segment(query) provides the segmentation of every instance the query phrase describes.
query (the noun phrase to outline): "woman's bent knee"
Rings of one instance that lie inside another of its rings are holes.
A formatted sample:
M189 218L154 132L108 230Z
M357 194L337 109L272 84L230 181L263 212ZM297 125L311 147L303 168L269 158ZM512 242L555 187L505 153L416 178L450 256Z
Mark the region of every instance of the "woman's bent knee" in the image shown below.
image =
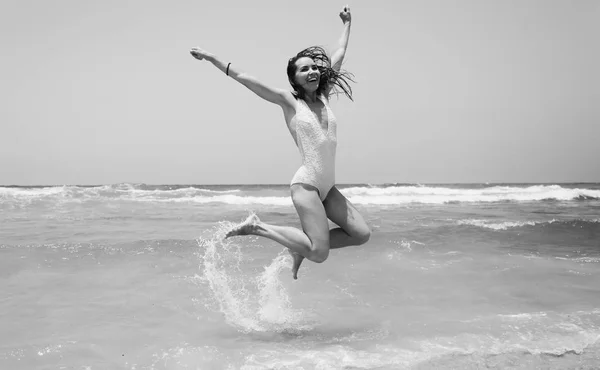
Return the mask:
M322 263L326 260L327 260L329 253L329 251L314 251L311 255L309 259L314 262L317 263Z
M329 246L328 244L326 245L319 245L317 246L313 245L313 250L312 248L310 255L306 257L313 262L317 263L321 263L328 259L329 253Z
M368 229L367 229L363 231L358 235L359 246L368 242L371 236L371 231Z
M354 243L354 245L360 245L364 244L368 242L371 236L371 232L369 228L364 228L364 229L357 231L356 231L351 235Z

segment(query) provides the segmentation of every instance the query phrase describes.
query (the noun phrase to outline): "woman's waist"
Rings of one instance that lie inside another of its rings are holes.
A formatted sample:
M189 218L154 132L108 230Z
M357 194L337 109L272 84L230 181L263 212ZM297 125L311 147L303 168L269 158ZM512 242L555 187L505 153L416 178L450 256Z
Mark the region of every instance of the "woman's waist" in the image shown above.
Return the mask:
M321 143L318 145L312 144L314 145L299 145L299 149L303 162L310 161L328 162L335 161L336 151L336 143L334 142L332 143Z
M292 182L303 182L311 184L335 184L335 167L326 167L316 166L309 164L302 164L298 169L293 177Z
M307 160L306 157L302 162L301 168L302 166L307 170L313 173L318 174L323 174L330 175L335 172L335 161L334 159L322 161Z

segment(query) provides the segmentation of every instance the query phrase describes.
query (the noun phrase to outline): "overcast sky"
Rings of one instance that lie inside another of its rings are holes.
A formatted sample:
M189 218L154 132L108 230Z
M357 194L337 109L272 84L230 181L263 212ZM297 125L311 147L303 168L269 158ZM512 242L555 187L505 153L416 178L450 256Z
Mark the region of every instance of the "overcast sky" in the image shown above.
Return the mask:
M216 1L155 1L9 0L0 2L0 184L102 184L126 182L154 184L200 184L289 183L301 160L278 106L265 102L208 63L195 60L188 52L192 46L203 47L274 87L287 87L286 62L305 46L321 45L332 52L343 29L338 14L345 2L326 1L238 0ZM338 120L337 183L444 182L561 182L600 181L600 1L509 0L405 1L362 0L351 3L353 24L345 68L355 74L354 103L343 97L331 101Z

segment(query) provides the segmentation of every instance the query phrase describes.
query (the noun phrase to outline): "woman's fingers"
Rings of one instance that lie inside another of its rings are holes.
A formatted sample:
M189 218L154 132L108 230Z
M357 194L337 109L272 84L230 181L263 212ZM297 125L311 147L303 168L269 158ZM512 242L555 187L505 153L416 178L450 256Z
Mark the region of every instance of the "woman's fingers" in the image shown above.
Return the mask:
M202 60L204 57L205 56L201 53L199 48L193 48L190 50L190 54L196 58L200 60Z
M349 5L345 5L342 10L343 11L340 11L339 15L343 22L345 23L349 21L350 21L351 17L350 9Z

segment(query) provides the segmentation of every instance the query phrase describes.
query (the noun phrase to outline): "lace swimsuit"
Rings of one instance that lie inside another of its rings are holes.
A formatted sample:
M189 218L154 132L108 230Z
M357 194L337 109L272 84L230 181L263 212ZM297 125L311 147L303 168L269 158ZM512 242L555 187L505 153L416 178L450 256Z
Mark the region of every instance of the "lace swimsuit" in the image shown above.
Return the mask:
M328 99L319 95L318 97L322 102L326 108L328 124L327 128L323 129L316 114L312 111L303 99L297 99L297 107L296 114L292 119L290 123L290 129L293 135L295 131L295 140L300 152L302 159L302 165L295 174L291 182L291 185L300 183L310 185L317 188L321 201L324 201L329 191L335 184L335 157L337 142L336 134L337 132L336 120L328 104Z

